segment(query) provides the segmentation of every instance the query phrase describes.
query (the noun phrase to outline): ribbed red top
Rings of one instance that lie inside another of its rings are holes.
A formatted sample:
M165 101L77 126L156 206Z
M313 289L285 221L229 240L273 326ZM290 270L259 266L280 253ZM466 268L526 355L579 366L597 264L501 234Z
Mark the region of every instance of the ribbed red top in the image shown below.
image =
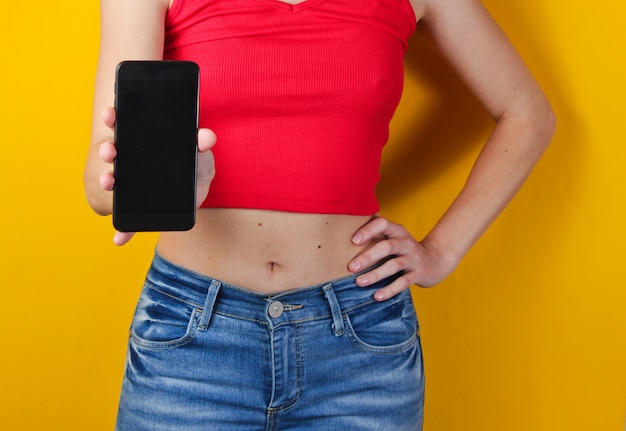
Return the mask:
M214 149L217 173L203 207L252 208L311 213L369 215L379 211L374 189L379 179L380 155L388 137L389 122L399 102L403 85L403 58L408 39L415 29L415 16L407 0L308 0L294 6L275 0L176 0L166 18L165 59L194 60L201 68L200 126L214 129L219 139Z

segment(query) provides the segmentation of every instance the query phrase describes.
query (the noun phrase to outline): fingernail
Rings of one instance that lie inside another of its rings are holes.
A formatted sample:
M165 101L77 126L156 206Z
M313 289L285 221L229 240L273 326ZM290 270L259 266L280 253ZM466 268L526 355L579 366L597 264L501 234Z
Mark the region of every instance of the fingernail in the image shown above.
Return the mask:
M368 284L369 282L369 278L366 276L362 276L358 278L358 284L362 286L364 286Z
M357 261L356 261L351 264L351 269L354 271L359 271L361 268L361 264Z
M354 234L352 241L356 244L360 244L363 240L363 238L361 234L356 234L355 236Z
M375 299L379 301L385 300L386 297L384 293L380 293L380 292L375 294Z

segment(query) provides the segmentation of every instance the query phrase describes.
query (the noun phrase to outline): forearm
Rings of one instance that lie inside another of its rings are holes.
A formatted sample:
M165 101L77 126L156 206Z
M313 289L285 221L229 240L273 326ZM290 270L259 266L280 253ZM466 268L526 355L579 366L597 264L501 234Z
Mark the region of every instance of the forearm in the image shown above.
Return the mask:
M169 4L169 0L101 0L101 29L98 67L95 84L91 140L84 172L84 188L88 202L95 212L105 216L112 212L112 175L108 176L102 174L112 170L112 164L104 161L101 153L102 143L113 140L114 113L108 111L103 114L106 109L114 106L113 90L115 81L115 71L118 63L125 60L159 60L163 58L164 24L165 17ZM110 153L103 158L110 162L113 158ZM114 151L111 146L104 146L110 151Z
M384 300L415 284L424 287L434 286L451 273L463 257L502 211L522 185L550 141L554 130L554 116L548 101L530 72L502 31L479 0L424 0L413 4L423 5L423 13L419 21L421 31L438 49L496 121L496 126L476 161L462 190L446 212L422 241L418 241L403 227L378 216L355 233L353 240L358 245L375 238L384 238L351 261L348 266L354 272L384 260L385 264L358 277L356 282L362 286L370 285L394 274L401 274L394 282L375 293L376 300Z
M494 130L477 159L465 185L456 199L435 226L422 241L438 251L451 265L455 266L493 222L519 190L552 138L555 123L553 113L546 101L541 99L542 108L535 108L531 115L510 116L499 119Z

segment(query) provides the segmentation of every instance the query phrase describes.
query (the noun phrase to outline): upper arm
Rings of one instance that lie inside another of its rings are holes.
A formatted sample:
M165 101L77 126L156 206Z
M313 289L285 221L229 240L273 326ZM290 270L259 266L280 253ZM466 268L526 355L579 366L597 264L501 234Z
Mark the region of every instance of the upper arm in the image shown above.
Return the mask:
M102 172L110 167L100 160L98 153L99 143L112 138L112 131L103 124L101 114L104 108L114 106L115 69L118 63L125 60L161 60L163 55L164 22L169 4L168 0L100 0L100 45L94 93L91 141L85 168L84 180L89 203L100 212L106 212L108 204L108 197L103 197L98 185L98 178Z
M532 114L531 110L550 109L548 103L541 89L509 40L479 0L425 0L419 26L427 38L434 44L495 119L511 115Z

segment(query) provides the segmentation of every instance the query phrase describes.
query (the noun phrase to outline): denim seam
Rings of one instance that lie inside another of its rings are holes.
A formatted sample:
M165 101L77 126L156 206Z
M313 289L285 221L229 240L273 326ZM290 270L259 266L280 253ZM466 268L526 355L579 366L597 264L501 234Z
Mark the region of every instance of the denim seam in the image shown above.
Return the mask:
M195 337L198 326L200 309L194 308L190 317L186 333L181 337L177 339L168 341L152 341L143 339L135 334L131 326L131 340L136 346L150 350L165 350L179 348L191 342Z
M278 326L287 323L304 323L312 321L319 320L330 319L332 316L331 312L326 314L318 315L305 318L302 319L288 320L286 322L282 322L278 323ZM224 311L215 310L213 313L221 316L260 323L267 325L266 321L248 317L237 314L222 312ZM363 303L347 308L342 308L342 316L349 312L353 311L376 302L374 300ZM197 307L202 308L201 305Z
M204 331L208 329L212 315L213 315L215 303L221 286L220 282L214 280L211 284L208 290L200 319L199 324L199 330Z
M377 346L366 343L360 339L353 327L348 316L344 314L344 320L346 331L348 338L353 344L366 351L377 354L386 354L393 355L405 352L413 347L419 339L417 335L417 331L413 333L411 337L400 343L388 346Z
M175 296L156 287L155 284L148 280L146 280L145 284L146 288L150 289L166 296L179 302L181 302L194 307L194 308L198 308L202 309L203 305L198 303L194 302Z
M261 324L265 326L268 326L266 321L253 318L249 318L247 317L229 313L226 313L218 311L214 311L214 314L219 315L223 317L226 317L233 318L246 321L253 322Z
M332 329L336 337L342 336L345 331L343 320L343 316L341 308L333 289L331 284L327 284L329 285L324 286L323 291L329 305L333 322L332 325Z
M302 340L302 328L301 324L296 324L295 327L296 335L295 339L296 361L296 378L295 385L296 391L289 401L277 407L267 407L267 414L270 415L286 411L294 407L300 398L303 388L303 377Z

